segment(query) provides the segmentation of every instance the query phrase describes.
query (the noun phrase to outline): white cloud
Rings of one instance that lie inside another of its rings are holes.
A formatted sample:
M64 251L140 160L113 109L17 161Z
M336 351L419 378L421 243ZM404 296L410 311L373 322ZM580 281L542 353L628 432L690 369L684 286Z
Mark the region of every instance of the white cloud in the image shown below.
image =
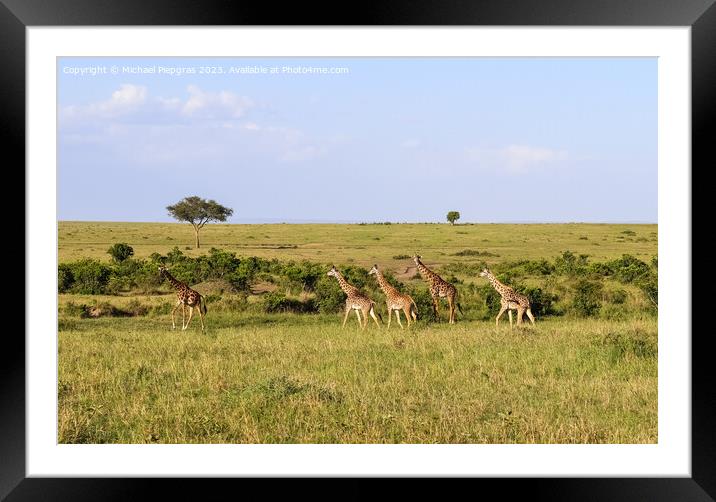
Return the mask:
M157 100L161 105L163 109L168 111L181 109L182 101L180 98L174 97L170 98L158 97Z
M85 105L73 105L64 107L61 111L62 118L112 118L134 112L141 108L147 100L147 87L130 84L122 84L118 90L114 91L109 99L102 101Z
M187 101L183 105L181 109L182 114L189 116L220 117L230 117L237 118L242 116L255 104L248 97L240 96L229 91L211 92L206 92L194 85L190 85L186 88L190 95Z
M525 145L510 145L506 147L496 149L486 148L466 148L466 155L467 159L482 168L493 169L515 173L523 173L536 168L551 167L568 158L568 153L564 150L558 150L542 147L537 147Z
M206 91L195 85L188 86L184 95L151 96L146 87L124 84L114 91L107 100L84 105L69 106L63 109L63 120L61 127L63 141L74 144L87 143L103 145L122 156L128 156L135 163L144 165L191 161L200 153L202 158L221 159L233 154L235 145L246 141L253 156L263 156L282 163L298 163L325 157L337 143L346 141L345 137L338 135L326 138L315 137L291 126L266 124L252 116L247 116L255 106L251 99L226 90L215 92Z
M254 104L250 98L225 90L214 92L206 92L194 84L187 87L188 97L162 96L151 98L146 87L132 84L123 84L112 93L109 99L85 105L72 105L63 107L60 112L60 119L75 121L118 118L126 116L135 117L139 115L154 122L171 121L179 119L200 118L231 120L243 117Z

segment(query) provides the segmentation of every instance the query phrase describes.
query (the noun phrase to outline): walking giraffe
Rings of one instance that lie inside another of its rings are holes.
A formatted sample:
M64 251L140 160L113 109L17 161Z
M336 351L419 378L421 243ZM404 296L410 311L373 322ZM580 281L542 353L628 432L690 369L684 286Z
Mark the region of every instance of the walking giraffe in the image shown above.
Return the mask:
M336 278L342 291L347 295L345 306L345 312L342 327L345 327L346 321L352 309L355 311L360 326L365 329L368 323L368 314L372 317L378 327L380 327L375 312L375 302L360 292L359 289L347 282L334 265L327 274ZM361 311L363 314L364 321L361 320Z
M182 308L182 330L186 330L193 316L194 307L197 307L200 317L202 332L205 329L203 321L203 317L207 311L206 305L203 296L172 276L164 265L159 267L160 275L167 278L170 283L177 291L177 301L172 311L172 329L175 329L175 311L180 305ZM190 307L189 317L185 325L185 306Z
M532 324L534 325L534 317L531 311L529 299L525 295L518 293L512 288L502 283L486 268L481 271L479 275L488 279L493 287L501 295L501 309L496 318L496 327L499 323L499 319L507 309L511 328L512 328L512 310L517 309L517 325L521 324L524 313L526 312Z
M395 311L397 321L402 330L403 326L400 317L400 311L403 311L407 319L408 327L410 327L411 315L414 322L417 320L417 306L411 296L401 293L387 281L383 275L379 270L377 265L374 265L372 269L369 271L369 275L375 275L379 286L386 296L386 300L388 312L388 328L390 328L392 311Z
M462 311L461 307L457 302L457 288L443 279L437 274L426 267L421 261L421 256L415 254L413 259L421 276L428 282L430 294L432 298L434 314L438 318L438 310L439 298L446 298L448 302L449 312L449 323L455 323L455 310L456 306Z

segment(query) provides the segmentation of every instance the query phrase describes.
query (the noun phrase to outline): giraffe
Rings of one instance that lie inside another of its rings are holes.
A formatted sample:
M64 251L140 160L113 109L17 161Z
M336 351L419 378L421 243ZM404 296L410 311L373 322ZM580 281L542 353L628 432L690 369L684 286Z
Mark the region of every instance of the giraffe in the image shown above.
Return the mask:
M446 298L448 302L449 312L449 323L455 323L455 307L459 308L462 314L462 310L457 301L457 288L443 279L437 274L426 267L421 261L421 256L416 254L412 257L421 276L429 283L429 289L433 304L433 308L436 318L438 315L439 298Z
M386 300L388 313L388 328L390 327L392 311L394 311L399 325L402 330L403 326L400 317L400 311L403 311L407 319L408 327L410 327L411 315L414 322L417 320L417 306L414 301L409 295L401 293L388 282L379 270L377 265L374 265L372 269L369 271L369 275L375 275L378 283L380 287L386 296Z
M177 291L177 301L172 311L172 329L175 329L175 311L180 305L182 309L182 330L186 330L193 316L194 307L196 307L200 316L202 331L205 329L203 321L203 317L207 311L206 305L203 296L172 276L164 265L159 267L160 276L167 278L170 283ZM185 306L190 307L189 317L185 325Z
M524 313L526 312L532 324L534 325L534 317L531 311L529 299L525 295L518 293L512 288L502 283L491 273L489 269L485 268L479 273L480 277L486 277L490 282L493 287L501 296L501 309L496 318L496 327L499 323L499 319L507 309L511 328L512 328L512 310L517 309L517 325L521 324Z
M380 327L375 312L375 302L360 292L359 289L347 282L334 265L326 275L336 277L340 287L347 296L345 306L345 310L342 328L345 327L346 322L351 310L355 311L360 326L365 329L368 323L368 314L372 317L378 327ZM363 315L363 321L361 318L361 311Z

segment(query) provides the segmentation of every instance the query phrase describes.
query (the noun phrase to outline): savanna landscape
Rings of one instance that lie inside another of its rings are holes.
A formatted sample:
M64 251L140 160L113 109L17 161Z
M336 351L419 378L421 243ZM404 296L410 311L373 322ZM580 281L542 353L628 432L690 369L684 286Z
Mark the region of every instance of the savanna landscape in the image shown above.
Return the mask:
M476 443L658 443L658 57L146 57L61 57L57 65L58 377L57 437L58 443Z
M58 222L58 443L657 443L657 383L658 227L654 224L473 224L371 222L350 224L210 224L201 231L201 247L196 248L191 228L184 223ZM172 329L171 313L177 293L159 274L160 264L204 297L207 308L204 332L196 315L186 330ZM361 329L353 314L341 329L345 294L327 273L332 265L374 302L383 322ZM479 273L486 266L502 281L529 298L536 321L511 328L505 313L496 327L501 297ZM418 320L409 328L387 323L385 297L369 270L376 263L393 286L415 299ZM410 259L417 252L426 265L457 288L460 307L454 324L448 324L445 301L435 318L427 285Z

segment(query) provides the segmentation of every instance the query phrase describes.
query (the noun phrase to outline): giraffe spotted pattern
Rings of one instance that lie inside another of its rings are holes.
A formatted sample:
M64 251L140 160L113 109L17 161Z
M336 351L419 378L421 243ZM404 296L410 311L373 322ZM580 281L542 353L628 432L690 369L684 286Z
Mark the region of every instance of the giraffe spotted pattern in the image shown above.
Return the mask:
M421 276L428 282L430 294L432 298L434 314L438 317L438 307L440 298L446 298L448 302L449 314L449 324L455 323L455 309L457 305L457 291L454 285L450 284L423 264L419 255L414 255L413 260Z
M529 299L524 295L515 291L513 288L502 283L491 273L489 269L486 268L481 271L479 275L487 278L493 287L501 295L501 309L496 318L496 326L498 326L500 318L507 309L511 328L512 328L512 310L517 310L517 325L521 324L525 312L534 326L534 317L531 311Z
M409 327L411 322L411 316L414 322L417 320L417 306L414 301L409 295L401 293L388 282L380 271L376 265L369 271L369 275L375 275L379 286L386 296L386 301L388 312L388 329L390 326L392 313L394 310L399 327L403 328L400 317L401 309L404 313Z
M160 275L168 280L173 287L177 290L177 301L172 311L172 329L176 329L175 322L175 312L180 305L182 309L182 330L186 330L192 318L193 314L194 308L198 310L200 318L202 331L205 329L203 321L203 317L207 311L203 297L196 291L190 288L184 283L178 280L171 275L166 267L162 265L159 268ZM185 325L185 307L189 307L189 317Z
M368 323L368 315L372 317L378 327L380 327L375 312L375 302L360 292L357 288L346 281L334 265L326 275L336 278L340 287L347 296L345 306L344 318L342 327L345 327L346 321L351 311L355 311L360 326L364 330ZM362 312L363 319L360 318Z

